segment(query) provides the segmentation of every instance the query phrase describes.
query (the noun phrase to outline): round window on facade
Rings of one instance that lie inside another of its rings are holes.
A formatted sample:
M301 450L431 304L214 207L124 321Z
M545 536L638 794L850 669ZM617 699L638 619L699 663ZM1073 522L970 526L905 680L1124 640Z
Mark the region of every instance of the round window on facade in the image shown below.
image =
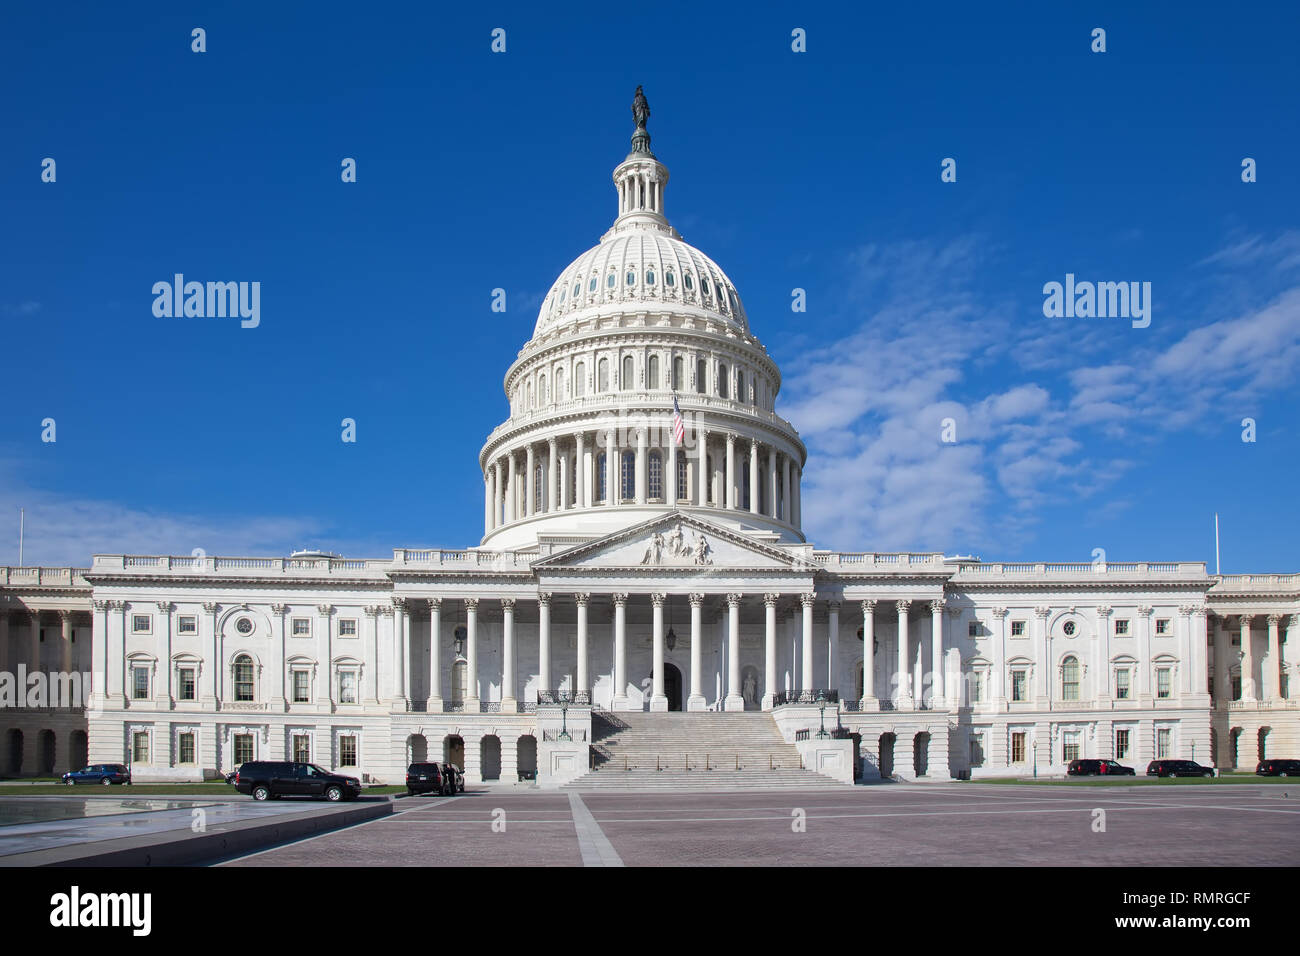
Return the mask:
M1074 635L1076 630L1075 622L1071 621L1066 621L1063 626L1062 630L1066 637L1070 637Z
M236 630L241 634L250 634L254 629L254 625L250 618L242 617L236 621Z

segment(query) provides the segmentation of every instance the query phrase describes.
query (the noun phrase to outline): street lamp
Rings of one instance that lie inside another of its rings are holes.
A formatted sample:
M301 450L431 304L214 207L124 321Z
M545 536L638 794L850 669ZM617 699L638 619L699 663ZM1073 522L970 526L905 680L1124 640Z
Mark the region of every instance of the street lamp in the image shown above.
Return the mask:
M567 731L567 707L569 700L568 692L561 691L560 694L560 702L562 710L562 729L556 740L562 741L571 741L571 737Z
M821 722L820 729L817 735L819 739L827 737L824 724L824 716L826 704L825 696L823 691L819 691L817 699L820 706L820 714Z

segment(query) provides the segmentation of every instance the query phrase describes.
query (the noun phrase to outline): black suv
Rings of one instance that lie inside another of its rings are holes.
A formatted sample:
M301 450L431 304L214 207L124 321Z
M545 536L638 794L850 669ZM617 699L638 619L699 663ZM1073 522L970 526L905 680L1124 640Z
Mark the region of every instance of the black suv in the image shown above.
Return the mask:
M1255 775L1284 777L1293 776L1300 776L1300 760L1290 759L1266 759L1258 764Z
M263 801L289 795L321 797L332 802L358 797L361 789L359 778L331 773L314 764L299 762L256 761L242 764L236 773L233 783L238 792L251 795L255 801Z
M1096 775L1119 776L1127 775L1135 777L1135 770L1108 759L1077 759L1071 761L1067 770L1067 775L1074 776L1091 776Z
M406 787L409 795L420 793L436 793L442 795L448 795L454 792L454 785L452 777L444 772L440 764L432 762L420 762L410 764L406 773Z
M1211 767L1206 767L1189 760L1167 759L1151 761L1146 770L1146 776L1165 777L1215 777L1215 772Z

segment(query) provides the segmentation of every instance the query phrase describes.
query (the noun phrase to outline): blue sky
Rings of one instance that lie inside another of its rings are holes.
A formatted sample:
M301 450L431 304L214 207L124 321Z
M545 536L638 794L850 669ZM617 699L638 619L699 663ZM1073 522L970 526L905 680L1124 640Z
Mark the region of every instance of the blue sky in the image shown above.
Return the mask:
M305 545L376 557L402 546L466 547L482 535L481 441L508 413L501 382L557 273L603 233L616 213L610 172L627 151L634 86L645 84L655 153L672 170L665 210L677 228L727 270L786 379L777 405L809 444L804 528L820 546L846 550L935 549L999 560L1087 561L1100 546L1111 560L1207 560L1213 570L1213 512L1221 513L1224 571L1295 571L1300 286L1297 9L1164 3L1135 12L1126 4L900 5L905 8L675 5L644 7L503 5L164 4L6 7L0 27L0 308L6 387L0 417L0 564L17 562L18 507L28 510L27 563L84 565L97 552L276 554ZM153 316L151 286L179 271L191 279L261 281L261 324ZM1119 319L1044 318L1042 286L1070 272L1082 279L1152 282L1153 316L1146 330ZM340 182L341 158L357 158L358 183ZM1241 183L1242 158L1258 161L1258 183ZM957 443L938 441L943 417L957 421ZM207 53L189 51L194 26L207 29ZM940 182L942 158L957 159L957 183ZM1090 31L1107 29L1107 53L1090 52ZM340 442L342 418L356 419L358 442ZM506 29L506 53L489 52L492 28ZM494 287L507 289L507 313L489 310ZM792 28L807 30L807 53L790 51ZM794 287L807 289L808 312L790 311ZM40 182L43 158L57 160L57 182ZM41 442L42 419L56 419L57 442ZM1257 441L1242 442L1242 418L1256 419Z

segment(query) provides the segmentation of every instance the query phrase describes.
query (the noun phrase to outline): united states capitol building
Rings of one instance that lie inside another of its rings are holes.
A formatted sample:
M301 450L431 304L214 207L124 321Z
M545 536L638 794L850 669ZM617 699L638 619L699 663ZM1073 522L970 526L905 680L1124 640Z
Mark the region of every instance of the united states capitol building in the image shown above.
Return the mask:
M1209 575L1203 562L993 563L938 554L820 551L801 531L801 485L808 454L794 426L775 411L782 378L725 271L675 231L664 211L668 170L651 151L645 102L638 91L631 151L613 171L618 215L598 243L561 270L504 381L510 414L481 447L484 536L474 547L398 549L383 558L94 555L89 568L0 568L0 672L88 672L91 691L80 708L10 699L0 711L0 774L47 775L92 762L130 763L135 780L211 778L251 759L304 759L377 781L401 782L408 760L443 759L464 765L469 781L535 779L545 787L607 775L619 753L601 748L606 731L657 721L657 753L634 749L622 764L645 774L729 762L748 770L727 734L762 731L797 755L803 773L839 781L1059 774L1073 757L1109 757L1138 768L1161 756L1250 769L1261 756L1300 756L1297 666L1300 661L1300 574Z

